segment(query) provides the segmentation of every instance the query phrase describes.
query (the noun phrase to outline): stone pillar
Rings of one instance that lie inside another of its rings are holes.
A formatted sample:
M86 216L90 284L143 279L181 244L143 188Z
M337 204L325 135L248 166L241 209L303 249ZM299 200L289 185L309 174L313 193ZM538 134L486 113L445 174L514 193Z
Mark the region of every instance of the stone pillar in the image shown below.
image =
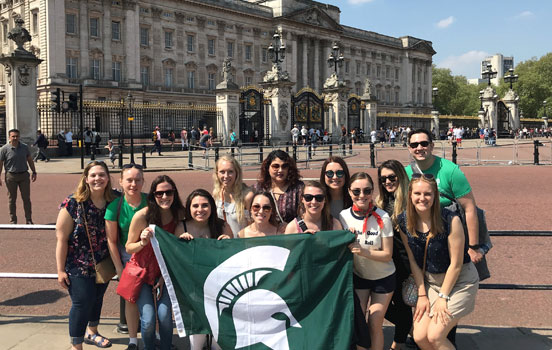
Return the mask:
M504 104L508 108L509 112L509 126L514 130L520 128L519 103L519 97L511 88L506 94L503 99Z
M548 117L544 116L546 117L543 117L544 128L548 128L549 123L548 122Z
M432 117L431 127L434 132L434 138L435 140L439 140L440 131L439 128L439 112L435 110L434 109L431 113Z
M221 111L222 115L217 118L217 129L223 145L230 145L230 129L236 132L237 135L240 135L239 114L239 102L240 90L238 85L230 81L224 81L216 86L216 101L217 109Z
M338 142L341 135L341 127L343 124L346 128L348 124L347 115L347 105L349 93L351 89L345 86L339 86L337 87L324 88L323 92L325 103L328 103L330 106L329 110L330 116L328 128L328 132L332 135L332 142Z
M263 87L264 93L264 98L270 100L271 104L269 110L269 114L264 117L269 119L269 132L271 136L271 143L274 144L284 143L291 140L291 136L290 132L291 128L291 90L295 84L293 82L282 80L278 80L274 81L267 81L259 84Z
M2 54L0 57L0 62L4 67L4 79L6 99L6 139L9 139L8 131L15 128L20 130L21 141L28 144L33 142L35 138L38 124L37 117L37 67L43 60L39 59L33 54L23 48L24 44L32 39L27 30L22 27L24 20L16 19L16 26L8 34L11 39L16 42L17 47L11 54Z
M489 128L497 129L497 103L498 97L495 91L492 87L488 86L484 90L482 102L483 102L483 107L486 113L485 118L486 123Z
M485 110L481 109L479 109L478 114L479 119L478 126L480 128L484 128L488 126L487 124L486 126L485 114L486 116Z
M320 78L322 75L320 69L320 42L318 39L314 39L314 90L318 92L319 92L320 86Z
M363 95L361 97L361 102L364 104L365 108L362 112L363 112L362 117L364 121L364 133L369 137L371 130L377 130L377 99L374 95L372 89L372 84L368 77L365 81L365 87Z
M125 45L124 49L125 53L125 63L124 65L126 73L126 81L131 84L133 88L141 88L141 84L134 84L139 81L140 73L140 55L136 55L135 53L140 52L140 33L138 9L137 2L128 0L123 3L123 8L125 12L124 28L125 38L124 43Z
M302 38L302 51L303 55L302 66L302 84L301 88L304 87L308 86L309 82L308 75L308 37L304 36Z

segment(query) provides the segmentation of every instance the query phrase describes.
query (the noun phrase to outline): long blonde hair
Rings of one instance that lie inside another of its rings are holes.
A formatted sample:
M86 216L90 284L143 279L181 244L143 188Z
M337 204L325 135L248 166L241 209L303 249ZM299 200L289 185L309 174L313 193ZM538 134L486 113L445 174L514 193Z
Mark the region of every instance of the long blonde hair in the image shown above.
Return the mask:
M239 223L245 223L246 219L245 214L245 194L249 192L249 187L243 183L243 173L241 167L235 158L228 155L224 155L216 162L215 171L213 175L214 188L213 189L213 197L220 200L223 187L218 175L219 166L221 162L226 161L231 163L235 172L235 180L233 186L228 190L234 199L237 217Z
M427 239L435 237L438 233L442 233L444 231L441 213L439 193L437 184L435 179L429 179L423 176L412 179L409 185L408 191L407 208L406 212L407 216L407 228L412 236L417 237L416 228L419 220L419 216L412 202L412 190L413 184L422 181L428 183L431 187L434 194L434 199L431 208L431 227Z
M91 168L95 166L101 166L107 174L108 180L107 184L104 191L104 198L108 203L114 200L115 196L113 193L110 174L107 165L102 161L91 161L85 168L77 186L73 194L73 196L78 203L86 202L90 197L91 194L89 186L86 182L87 177Z
M406 204L407 200L406 196L408 192L408 176L405 171L404 168L400 162L396 160L387 160L378 167L378 183L379 193L376 199L376 206L384 210L391 197L394 197L394 204L393 213L389 213L395 227L397 224L397 218L406 208ZM398 186L394 193L392 194L387 191L381 181L381 172L383 168L389 169L393 171L397 177Z

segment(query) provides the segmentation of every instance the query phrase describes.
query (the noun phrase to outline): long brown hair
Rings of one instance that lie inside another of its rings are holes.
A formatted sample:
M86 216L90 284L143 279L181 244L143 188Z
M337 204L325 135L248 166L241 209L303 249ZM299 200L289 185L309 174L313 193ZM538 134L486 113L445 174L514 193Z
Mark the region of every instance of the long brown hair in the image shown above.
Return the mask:
M258 188L265 190L270 190L272 186L272 180L270 176L269 168L272 162L277 158L288 164L289 164L287 183L291 186L293 186L300 180L301 176L297 168L295 160L287 153L281 150L274 150L265 158L261 166L261 170L258 179Z
M317 181L307 180L309 181L305 181L305 185L302 190L301 197L303 196L307 187L312 187L320 189L323 193L325 198L324 204L322 212L322 225L321 230L325 231L326 230L333 230L333 219L331 215L330 210L329 197L327 192L321 183ZM306 210L302 200L300 202L298 209L298 217L302 218Z
M427 239L432 238L444 231L441 213L439 194L438 188L435 179L428 179L423 176L419 178L412 179L409 185L408 192L406 215L407 215L407 228L411 235L415 237L418 237L416 230L417 225L420 218L412 202L412 188L414 183L421 182L425 182L430 185L434 195L434 199L431 208L431 227Z
M210 234L210 238L218 238L222 234L225 221L217 216L216 205L214 199L209 192L203 189L197 189L192 191L187 198L184 212L186 221L193 220L190 209L192 200L196 197L203 197L207 199L209 203L211 211L210 215L208 219L208 223Z
M398 215L402 213L406 208L406 203L407 201L406 196L408 192L409 180L405 170L401 163L396 160L387 160L378 167L378 185L379 193L376 199L376 205L380 208L385 210L385 207L389 202L392 196L395 199L393 213L389 213L388 212L395 226ZM389 193L381 181L381 173L384 168L392 170L395 174L397 176L398 186L394 193Z
M106 201L108 203L114 200L115 196L113 192L109 170L105 162L101 161L92 161L85 167L78 184L73 194L73 196L78 203L86 202L90 197L91 194L89 185L86 183L86 179L89 174L90 169L95 166L101 166L107 174L108 181L104 190L104 198Z
M325 174L328 164L333 163L337 163L343 168L344 174L344 185L342 190L343 194L343 208L348 208L352 206L352 200L350 196L347 188L350 180L350 173L347 165L343 158L336 156L330 156L323 163L320 175L320 184L324 189L330 202L332 200L330 191L326 183L326 178Z
M257 192L253 195L249 209L249 210L251 214L251 208L256 197L258 196L262 196L267 197L269 201L272 208L271 215L269 219L269 223L274 226L278 228L279 224L276 214L276 204L273 197L270 192L264 191L260 191L258 192Z
M165 175L158 175L153 181L151 185L150 191L147 196L147 209L145 217L148 224L154 224L160 226L162 225L161 214L161 210L158 205L155 198L155 191L157 190L157 186L162 183L169 183L174 191L173 199L173 203L171 205L170 210L174 220L180 220L181 217L184 210L184 206L183 205L176 186L173 180L169 176Z

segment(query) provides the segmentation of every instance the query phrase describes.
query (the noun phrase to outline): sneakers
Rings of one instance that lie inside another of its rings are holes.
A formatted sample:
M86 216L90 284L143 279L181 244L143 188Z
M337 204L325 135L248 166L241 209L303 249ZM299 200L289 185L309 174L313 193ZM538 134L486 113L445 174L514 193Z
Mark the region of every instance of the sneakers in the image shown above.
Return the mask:
M29 225L33 225L35 224L31 221L33 220L26 220L26 224Z
M139 350L139 348L137 344L129 344L127 348L125 349L128 350Z

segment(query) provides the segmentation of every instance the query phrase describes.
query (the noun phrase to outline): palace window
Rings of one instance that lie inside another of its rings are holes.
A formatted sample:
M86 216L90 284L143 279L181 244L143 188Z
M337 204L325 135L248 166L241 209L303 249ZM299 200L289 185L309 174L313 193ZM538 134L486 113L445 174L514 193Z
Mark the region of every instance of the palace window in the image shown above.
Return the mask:
M78 67L78 59L74 57L67 57L66 60L66 74L68 78L72 79L76 79L78 75L77 69Z
M117 21L112 21L112 40L117 40L117 41L121 40L121 33L120 29L121 27L121 23Z
M215 54L215 39L208 39L208 54L212 56L216 55Z
M141 77L141 81L144 86L148 86L150 81L149 74L149 67L147 66L142 66L140 70Z
M121 62L115 61L113 61L112 64L112 78L115 82L116 81L120 82L122 77L121 70Z
M173 85L173 68L164 68L165 83L165 87L172 87Z
M99 18L90 18L90 29L89 27L91 37L100 37L100 33Z
M173 32L171 31L166 31L164 32L165 42L165 48L167 49L171 49L173 46Z
M208 89L210 90L214 90L216 86L216 82L215 78L216 74L214 73L208 73Z
M194 52L194 46L195 36L193 35L187 35L187 51L190 52Z
M143 27L141 27L140 30L140 44L143 46L149 46L149 28Z
M77 16L74 14L69 13L67 14L66 15L66 33L69 34L73 34L73 35L77 34Z
M228 57L232 58L234 55L234 47L233 42L227 42L227 57Z
M90 75L92 79L96 80L100 80L101 78L101 61L98 59L92 59L90 62Z
M188 71L187 75L188 79L188 88L193 89L195 88L195 71Z
M245 60L247 61L251 61L252 57L252 45L245 45Z

